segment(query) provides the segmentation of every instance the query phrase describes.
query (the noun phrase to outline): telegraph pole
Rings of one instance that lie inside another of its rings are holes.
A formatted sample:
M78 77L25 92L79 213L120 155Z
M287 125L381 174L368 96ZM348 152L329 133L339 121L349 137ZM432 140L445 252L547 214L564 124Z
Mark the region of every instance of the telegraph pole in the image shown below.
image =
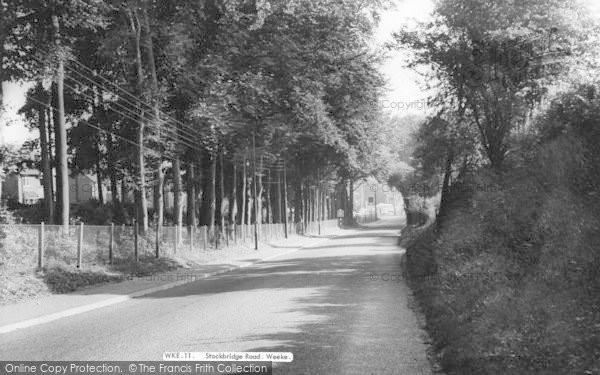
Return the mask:
M284 207L283 211L284 217L284 223L285 237L287 240L288 236L288 224L287 205L288 207L287 200L287 188L286 169L285 160L283 160L283 190L284 200L283 198Z
M253 208L255 218L254 223L255 250L258 250L258 230L257 226L258 214L257 208L258 204L257 199L257 189L256 182L257 178L256 163L256 153L255 136L256 130L254 130L253 135L253 193L254 197Z
M320 194L320 190L319 188L321 183L320 178L321 178L319 169L318 171L317 169L317 183L315 189L315 197L316 203L315 201L316 211L316 218L318 229L318 235L321 235L321 228L320 217L321 213Z

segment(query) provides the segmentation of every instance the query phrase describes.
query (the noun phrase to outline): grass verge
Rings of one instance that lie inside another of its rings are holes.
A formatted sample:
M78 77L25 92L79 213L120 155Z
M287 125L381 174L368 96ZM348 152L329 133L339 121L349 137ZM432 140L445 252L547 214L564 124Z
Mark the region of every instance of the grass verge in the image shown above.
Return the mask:
M600 374L600 295L597 258L598 227L589 207L566 193L542 196L517 184L524 179L510 180L510 176L505 176L505 184L493 189L477 189L471 198L455 199L442 225L416 231L407 241L406 276L420 309L426 317L426 329L432 338L437 360L448 375L491 374L529 375L534 374Z
M4 269L0 277L0 282L3 286L0 290L0 305L4 305L30 299L38 298L52 294L64 294L87 288L109 283L114 283L132 279L134 277L143 277L170 271L187 266L177 261L167 258L141 257L137 263L130 258L113 265L96 265L83 269L78 269L70 265L58 262L54 262L37 271L32 270Z

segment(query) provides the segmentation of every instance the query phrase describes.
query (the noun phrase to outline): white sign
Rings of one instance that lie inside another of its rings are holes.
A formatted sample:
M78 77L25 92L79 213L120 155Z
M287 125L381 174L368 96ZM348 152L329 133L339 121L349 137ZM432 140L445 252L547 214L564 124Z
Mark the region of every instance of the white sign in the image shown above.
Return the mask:
M290 352L165 352L163 355L163 361L237 361L260 362L293 362L293 354Z
M342 209L338 209L337 213L337 217L339 218L343 218L344 216L344 210Z

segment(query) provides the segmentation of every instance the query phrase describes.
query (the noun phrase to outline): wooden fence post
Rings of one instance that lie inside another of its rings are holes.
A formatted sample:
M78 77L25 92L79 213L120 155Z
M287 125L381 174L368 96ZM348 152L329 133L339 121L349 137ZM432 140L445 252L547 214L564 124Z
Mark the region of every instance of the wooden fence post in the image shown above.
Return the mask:
M114 236L114 223L111 223L111 225L109 231L109 264L113 264L113 256Z
M41 222L39 229L38 240L38 269L42 269L44 264L44 252L45 248L44 241L44 222Z
M206 252L208 245L207 230L207 226L203 226L203 241L204 249Z
M190 226L189 235L189 249L191 253L193 250L193 241L194 229L194 225L192 225Z
M80 223L77 252L77 268L81 268L82 264L82 247L83 239L84 223Z

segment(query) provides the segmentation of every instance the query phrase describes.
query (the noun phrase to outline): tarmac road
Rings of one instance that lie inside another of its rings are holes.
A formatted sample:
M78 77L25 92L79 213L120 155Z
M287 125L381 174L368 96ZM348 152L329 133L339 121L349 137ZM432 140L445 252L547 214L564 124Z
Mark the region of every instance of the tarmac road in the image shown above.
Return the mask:
M367 228L352 230L314 246L239 270L184 285L122 303L45 324L0 335L0 357L4 360L161 360L164 351L262 351L293 352L294 362L276 364L273 374L360 374L427 375L432 373L426 355L425 336L408 304L409 290L402 278L400 265L403 249L397 247L397 237L402 225L399 219L387 218Z

